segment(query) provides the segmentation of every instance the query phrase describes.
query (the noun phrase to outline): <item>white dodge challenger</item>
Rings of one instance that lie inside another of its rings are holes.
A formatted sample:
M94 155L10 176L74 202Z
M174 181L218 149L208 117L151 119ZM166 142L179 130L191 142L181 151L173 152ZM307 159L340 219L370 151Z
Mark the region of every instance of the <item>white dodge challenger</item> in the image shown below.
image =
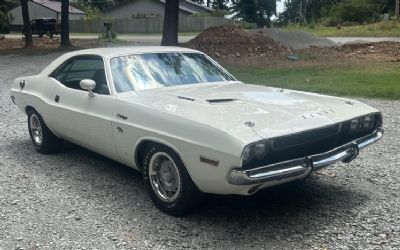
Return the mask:
M124 47L81 50L64 54L51 63L38 75L18 77L11 88L11 99L28 117L28 128L34 146L39 153L53 153L60 149L64 140L72 142L141 171L151 199L160 210L172 215L181 215L193 210L205 193L250 195L264 188L307 177L310 173L339 161L350 162L358 155L359 150L380 139L383 134L381 112L357 101L305 92L246 84L239 81L209 57L199 51L176 47Z

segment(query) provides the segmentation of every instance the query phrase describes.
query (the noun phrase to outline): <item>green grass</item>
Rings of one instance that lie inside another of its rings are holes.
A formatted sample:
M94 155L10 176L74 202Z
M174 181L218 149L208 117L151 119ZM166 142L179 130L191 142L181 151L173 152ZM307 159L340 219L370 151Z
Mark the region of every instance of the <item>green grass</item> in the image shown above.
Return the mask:
M400 63L383 63L375 65L365 65L305 66L294 68L268 68L244 67L229 67L230 71L240 80L246 83L265 85L312 92L341 96L348 96L400 100Z
M374 37L386 37L384 36L393 37L400 36L400 22L391 21L387 23L383 22L372 24L365 25L345 26L341 27L341 29L337 29L336 27L328 27L321 25L315 25L315 27L310 26L290 25L285 28L285 30L292 31L298 30L310 32L318 36L332 37L337 36L342 36L347 37L352 36L367 37L365 36Z

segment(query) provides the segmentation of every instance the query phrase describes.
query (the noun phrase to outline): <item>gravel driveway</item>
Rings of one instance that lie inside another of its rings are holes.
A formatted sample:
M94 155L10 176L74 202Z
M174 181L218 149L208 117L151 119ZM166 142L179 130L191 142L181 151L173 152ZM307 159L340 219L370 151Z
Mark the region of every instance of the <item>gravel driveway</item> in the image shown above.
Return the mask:
M147 248L166 249L201 248L232 249L297 249L302 248L327 249L400 249L400 243L400 129L400 102L373 100L363 100L383 111L386 132L384 139L361 153L360 157L348 165L339 164L312 176L306 180L268 189L250 197L224 196L210 196L198 212L186 218L174 218L159 212L149 200L140 175L135 171L77 146L69 145L63 152L53 155L41 155L36 153L28 137L26 118L10 101L8 90L12 79L17 76L37 73L58 54L36 55L0 55L0 249L142 249Z

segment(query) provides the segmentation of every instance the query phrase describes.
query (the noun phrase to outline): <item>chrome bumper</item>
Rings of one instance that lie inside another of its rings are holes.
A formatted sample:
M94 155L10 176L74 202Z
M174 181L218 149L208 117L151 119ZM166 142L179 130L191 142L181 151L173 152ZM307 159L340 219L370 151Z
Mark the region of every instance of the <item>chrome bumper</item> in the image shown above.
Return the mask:
M311 172L322 168L340 161L345 162L349 162L356 158L359 152L359 150L381 139L383 135L383 129L379 128L373 133L364 137L363 137L324 153L309 156L301 158L268 165L249 170L243 170L239 168L233 169L228 174L227 179L228 183L235 185L265 184L272 181L274 185L296 179L304 178Z

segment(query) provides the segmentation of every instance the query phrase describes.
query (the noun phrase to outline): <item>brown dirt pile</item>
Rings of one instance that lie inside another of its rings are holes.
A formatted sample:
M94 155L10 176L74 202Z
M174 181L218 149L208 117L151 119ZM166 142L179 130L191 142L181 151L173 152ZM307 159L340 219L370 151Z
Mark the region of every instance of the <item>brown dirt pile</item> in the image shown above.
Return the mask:
M215 58L238 58L261 57L265 57L269 58L278 56L287 55L290 51L288 48L276 42L270 38L266 37L261 33L257 33L253 35L246 32L238 26L234 25L222 25L224 26L211 27L207 29L190 41L181 45L183 46L199 50Z

